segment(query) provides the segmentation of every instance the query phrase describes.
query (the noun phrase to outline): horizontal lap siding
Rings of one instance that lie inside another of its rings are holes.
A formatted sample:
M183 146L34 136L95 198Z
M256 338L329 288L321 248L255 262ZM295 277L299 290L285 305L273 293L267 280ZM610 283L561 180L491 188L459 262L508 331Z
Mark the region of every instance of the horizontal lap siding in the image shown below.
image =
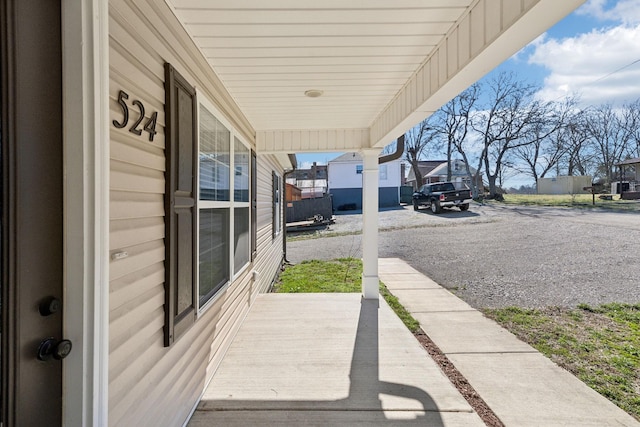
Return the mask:
M272 260L277 259L281 260L283 256L282 251L283 247L282 244L283 232L274 239L272 235L272 171L277 171L282 175L281 168L273 156L262 155L258 154L257 158L258 168L258 181L257 186L258 204L257 227L257 239L258 257L255 262L256 266L256 270L261 272L258 285L253 294L267 291L272 283L274 278L278 271L280 264L275 264ZM280 205L284 205L284 199Z
M257 157L258 169L257 171L258 177L257 195L258 195L258 206L257 224L258 230L264 230L267 226L271 234L272 219L272 171L279 169L276 162L272 156L260 155L259 152Z
M164 175L165 170L164 61L172 63L179 72L218 108L245 139L255 146L254 131L233 103L164 2L137 0L110 0L110 120L122 121L122 110L117 101L119 90L129 93L127 104L130 110L129 125L122 129L111 128L110 254L109 424L126 426L174 426L183 424L223 356L256 294L269 288L282 260L282 239L271 237L271 170L283 171L271 156L258 156L258 257L216 299L189 330L169 348L163 347L164 303ZM137 99L144 103L147 119L154 110L158 112L157 133L151 142L146 131L140 137L127 130L139 114L132 102Z

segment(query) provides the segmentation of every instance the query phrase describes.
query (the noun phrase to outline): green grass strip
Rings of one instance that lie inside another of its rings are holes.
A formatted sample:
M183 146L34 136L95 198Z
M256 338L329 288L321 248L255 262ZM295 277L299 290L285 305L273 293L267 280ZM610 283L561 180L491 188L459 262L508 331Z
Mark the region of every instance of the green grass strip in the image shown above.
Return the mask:
M388 304L405 325L412 333L416 333L420 329L420 325L418 321L410 314L399 301L398 298L391 294L387 287L380 281L380 293Z
M640 305L612 303L593 307L583 304L574 309L552 307L543 309L533 310L514 307L486 310L485 314L499 323L562 367L566 369L592 388L640 421Z
M640 211L640 203L635 200L620 200L618 195L614 196L614 200L605 200L599 199L597 193L595 197L595 205L593 204L592 195L588 194L562 195L534 195L512 194L505 194L503 203L491 200L485 203L527 206L538 206L565 207L577 209L587 209L598 208L610 210Z
M330 261L311 260L302 262L296 265L286 266L274 288L274 292L287 293L350 293L360 292L361 286L362 263L360 259L350 258L343 258Z
M341 258L329 261L311 260L302 262L296 265L286 266L285 270L281 273L278 281L274 287L274 292L285 293L352 293L361 292L362 260L353 258ZM388 304L411 332L416 333L420 327L419 323L400 303L397 298L391 294L384 284L380 281L380 293Z

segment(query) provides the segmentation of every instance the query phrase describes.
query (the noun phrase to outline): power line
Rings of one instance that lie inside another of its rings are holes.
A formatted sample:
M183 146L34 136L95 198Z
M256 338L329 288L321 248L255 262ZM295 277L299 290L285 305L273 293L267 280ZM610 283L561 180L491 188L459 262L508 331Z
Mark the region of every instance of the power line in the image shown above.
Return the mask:
M629 67L638 63L640 63L640 58L639 58L603 76L590 82L588 82L582 85L582 87L592 85L601 81ZM552 101L556 101L563 98L566 98L566 94L559 96L552 100Z
M622 67L611 72L593 81L594 82L587 83L587 85L596 83L617 73L635 64L640 62L640 58L639 58L627 64Z

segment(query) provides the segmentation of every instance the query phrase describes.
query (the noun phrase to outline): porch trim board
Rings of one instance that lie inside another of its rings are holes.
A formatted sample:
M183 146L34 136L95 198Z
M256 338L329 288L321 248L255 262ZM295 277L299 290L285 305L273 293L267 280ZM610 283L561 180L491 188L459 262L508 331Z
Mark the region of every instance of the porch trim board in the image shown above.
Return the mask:
M326 129L286 130L264 130L256 132L256 143L257 151L262 154L275 153L320 152L344 151L351 152L369 147L369 129L356 129Z
M585 0L568 0L561 2L553 0L479 0L447 35L424 64L420 67L394 99L374 121L371 127L371 146L384 146L430 115L460 92L472 84L500 63L508 58L545 30L578 7ZM549 17L554 17L551 23Z
M65 166L64 189L64 209L65 245L64 252L65 284L64 329L67 336L74 344L73 351L64 362L63 381L63 424L70 426L108 426L109 293L109 179L110 175L109 134L109 68L108 3L100 0L83 0L78 2L62 1L64 162Z

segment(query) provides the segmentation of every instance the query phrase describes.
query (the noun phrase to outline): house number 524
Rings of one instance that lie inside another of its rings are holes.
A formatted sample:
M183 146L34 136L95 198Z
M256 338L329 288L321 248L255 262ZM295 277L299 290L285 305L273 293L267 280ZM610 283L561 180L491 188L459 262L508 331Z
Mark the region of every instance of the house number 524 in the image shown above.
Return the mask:
M157 133L155 129L156 127L158 112L153 112L152 114L143 125L142 129L139 128L145 117L145 108L141 101L135 100L131 103L139 110L139 117L128 130L132 133L140 136L144 130L149 133L149 141L153 141L154 135ZM126 127L129 121L129 107L125 101L129 98L128 94L120 89L117 102L122 107L123 118L120 122L116 120L111 121L116 128L122 128Z

